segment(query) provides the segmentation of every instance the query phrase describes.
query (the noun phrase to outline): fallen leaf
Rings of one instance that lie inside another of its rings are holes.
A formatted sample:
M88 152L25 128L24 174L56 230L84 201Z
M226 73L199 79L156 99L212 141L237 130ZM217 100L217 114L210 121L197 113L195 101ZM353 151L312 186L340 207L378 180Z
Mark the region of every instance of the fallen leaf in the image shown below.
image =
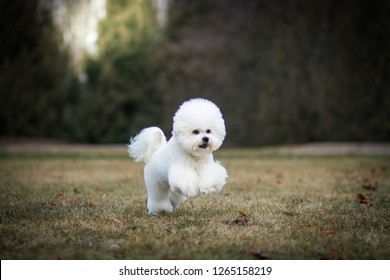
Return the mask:
M239 212L239 217L246 217L247 216L244 212L240 211Z
M53 207L57 205L54 203L49 202L48 205L48 206Z
M63 255L61 252L57 252L54 257L55 260L64 260L64 256Z
M356 200L361 204L365 204L369 206L372 206L372 204L370 200L365 196L361 193L357 193L356 196Z
M255 258L260 260L264 260L269 259L269 255L263 252L259 251L250 251L250 254Z
M239 215L238 218L233 221L233 225L234 224L242 226L246 226L248 225L248 221L246 213L245 213L241 211L239 211Z
M59 200L64 198L64 194L60 193L57 193L55 197L55 199Z
M359 200L361 204L361 201L368 199L361 193L357 193L356 196L356 200Z
M76 188L73 189L75 190L73 190L75 194L79 194L80 192L80 190Z

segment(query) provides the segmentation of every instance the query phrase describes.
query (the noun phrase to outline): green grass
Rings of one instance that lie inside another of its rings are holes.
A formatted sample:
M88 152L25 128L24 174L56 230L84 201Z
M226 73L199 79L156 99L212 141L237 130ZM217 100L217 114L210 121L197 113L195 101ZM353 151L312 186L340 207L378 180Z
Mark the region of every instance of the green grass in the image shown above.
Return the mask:
M125 151L31 152L27 153L1 151L0 159L0 259L254 259L258 258L277 259L390 259L390 157L353 156L295 157L269 153L262 150L227 150L218 152L217 156L229 172L229 180L223 191L218 194L197 197L186 202L176 212L157 216L147 216L146 211L146 193L143 181L143 165L135 163L127 157ZM363 202L356 199L358 192L366 198ZM246 220L240 216L240 211L246 213Z

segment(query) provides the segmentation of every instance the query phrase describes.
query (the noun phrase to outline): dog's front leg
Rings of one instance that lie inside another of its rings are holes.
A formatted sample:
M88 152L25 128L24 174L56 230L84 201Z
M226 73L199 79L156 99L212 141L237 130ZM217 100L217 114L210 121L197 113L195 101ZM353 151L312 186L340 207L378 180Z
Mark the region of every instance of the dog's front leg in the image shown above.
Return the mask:
M168 179L171 190L176 193L180 193L187 197L193 197L199 195L198 176L194 169L178 164L173 164L175 165L170 166L168 173Z
M217 162L213 162L211 163L206 165L200 170L199 183L200 192L207 194L214 192L218 192L222 189L226 182L227 177L228 177L226 169Z

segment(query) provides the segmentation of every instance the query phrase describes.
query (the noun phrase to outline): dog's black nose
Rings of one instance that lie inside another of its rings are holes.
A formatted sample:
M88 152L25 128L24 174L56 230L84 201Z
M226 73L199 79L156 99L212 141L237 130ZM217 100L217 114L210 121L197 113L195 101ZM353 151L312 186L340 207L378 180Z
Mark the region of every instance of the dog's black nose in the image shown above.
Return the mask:
M204 137L202 138L203 142L207 143L209 140L209 138L208 137Z

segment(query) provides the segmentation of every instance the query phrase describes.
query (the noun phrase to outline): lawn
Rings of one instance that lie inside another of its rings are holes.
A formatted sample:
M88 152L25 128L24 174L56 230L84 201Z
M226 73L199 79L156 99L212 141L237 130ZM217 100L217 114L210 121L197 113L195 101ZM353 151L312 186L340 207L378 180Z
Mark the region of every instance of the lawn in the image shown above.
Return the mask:
M157 216L148 216L146 209L146 193L143 181L143 166L127 158L125 146L122 150L112 150L28 151L0 150L0 259L390 259L390 157L380 156L304 156L275 153L262 150L224 150L216 152L216 156L227 169L229 173L228 183L221 193L191 199L181 206L176 212Z

